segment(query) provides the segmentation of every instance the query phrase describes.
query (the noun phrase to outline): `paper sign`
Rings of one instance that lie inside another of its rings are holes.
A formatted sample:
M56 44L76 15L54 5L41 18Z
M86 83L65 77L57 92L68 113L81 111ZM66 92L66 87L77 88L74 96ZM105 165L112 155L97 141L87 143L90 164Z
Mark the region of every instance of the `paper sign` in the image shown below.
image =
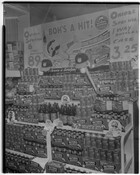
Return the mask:
M89 58L85 61L90 67L103 64L108 64L110 50L109 43L110 38L109 27L109 23L108 10L90 14L89 14L52 22L37 26L32 27L25 29L24 34L25 54L25 67L38 67L40 71L46 71L50 68L75 67L75 58L78 53L85 53Z
M75 62L75 56L79 53L86 53L88 57L87 64L92 67L92 66L95 67L97 63L98 64L106 64L106 63L109 58L107 57L103 58L104 55L109 54L110 50L111 49L107 46L109 45L109 40L110 36L108 28L109 26L108 11L102 11L96 13L84 15L76 17L44 24L43 27L44 41L43 39L44 49L44 57L52 62L52 66L57 68L58 67L65 67L74 66ZM101 56L101 61L100 59Z
M138 6L130 5L128 6L123 7L119 8L116 8L109 10L109 14L110 32L110 49L111 47L110 60L111 62L126 61L128 61L132 59L133 58L135 59L138 55L138 20L139 22L138 15Z
M25 68L29 67L33 68L34 67L39 67L41 65L41 61L43 49L42 36L42 30L41 25L37 25L39 26L29 27L31 28L26 28L24 31L24 57L25 63L24 61Z

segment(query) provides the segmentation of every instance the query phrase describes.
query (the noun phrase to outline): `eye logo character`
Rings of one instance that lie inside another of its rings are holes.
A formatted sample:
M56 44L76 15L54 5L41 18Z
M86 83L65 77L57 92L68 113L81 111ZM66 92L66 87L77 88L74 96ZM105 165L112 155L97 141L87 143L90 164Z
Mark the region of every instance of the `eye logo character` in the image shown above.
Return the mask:
M87 55L88 54L82 53L78 53L75 58L76 67L79 68L84 68L88 66L89 64L89 59Z
M56 55L58 55L60 47L60 46L55 40L51 40L48 44L47 46L47 50L50 56L53 57Z
M44 59L43 61L42 59L42 64L41 71L48 71L52 66L52 62L48 59Z
M118 123L115 121L114 120L111 124L112 130L114 130L118 129Z
M108 134L110 134L114 136L115 137L121 135L121 134L123 127L121 124L118 120L111 120L109 123L109 130Z

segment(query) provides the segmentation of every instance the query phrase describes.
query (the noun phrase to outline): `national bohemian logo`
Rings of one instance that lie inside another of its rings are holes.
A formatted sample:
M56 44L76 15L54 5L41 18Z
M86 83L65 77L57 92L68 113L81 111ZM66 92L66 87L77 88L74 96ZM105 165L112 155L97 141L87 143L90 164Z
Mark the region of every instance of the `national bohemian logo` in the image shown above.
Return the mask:
M95 21L95 25L97 29L101 30L105 29L108 25L108 18L107 17L102 15L103 16L99 16Z

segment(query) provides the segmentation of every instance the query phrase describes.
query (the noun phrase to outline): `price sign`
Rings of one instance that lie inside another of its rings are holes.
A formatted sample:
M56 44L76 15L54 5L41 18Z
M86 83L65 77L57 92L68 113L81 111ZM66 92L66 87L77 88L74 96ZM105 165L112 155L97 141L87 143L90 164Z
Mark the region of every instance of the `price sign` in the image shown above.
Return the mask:
M42 52L43 54L43 47L42 30L41 25L39 25L37 26L28 28L27 27L24 31L24 61L25 68L29 67L33 68L34 67L40 67L43 55Z
M36 56L32 55L28 57L28 67L38 67L39 64L41 64L41 56L39 55L34 55Z
M124 61L128 61L130 60L134 57L138 55L138 6L130 5L131 6L127 6L119 8L111 9L109 12L110 31L110 49L111 47L110 60L112 62Z

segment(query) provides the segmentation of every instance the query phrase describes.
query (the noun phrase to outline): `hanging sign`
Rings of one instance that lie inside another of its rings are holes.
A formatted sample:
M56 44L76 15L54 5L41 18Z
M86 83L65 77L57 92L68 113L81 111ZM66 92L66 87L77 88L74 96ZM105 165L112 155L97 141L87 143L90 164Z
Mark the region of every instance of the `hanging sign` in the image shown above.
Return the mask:
M106 64L109 59L108 55L109 55L110 51L109 44L110 35L109 30L109 24L108 11L103 11L99 12L75 17L44 24L43 26L42 24L43 36L43 48L44 60L47 60L46 64L42 65L43 69L44 69L46 65L46 69L49 66L57 68L64 67L73 67L80 64L75 61L76 54L77 55L80 53L85 53L87 58L88 59L84 59L82 56L80 57L83 66L87 65L90 67L94 67L97 65ZM84 62L87 64L83 64Z
M129 6L125 6L120 8L116 8L109 10L109 14L110 32L110 49L111 47L110 54L110 61L113 62L124 61L128 61L132 59L136 61L135 62L139 59L137 59L138 53L138 20L139 22L138 15L138 6L130 5Z
M77 60L81 59L82 66L86 66L93 67L103 64L108 64L110 49L109 45L110 39L108 10L90 14L89 14L52 22L28 28L25 29L24 34L24 47L25 47L24 51L25 67L37 67L41 71L47 71L51 68L75 67L81 63L75 61L75 57L80 53L84 53L87 59L81 54L81 57Z
M39 26L36 26L28 28L25 29L24 32L24 61L25 68L29 67L33 68L34 67L38 68L41 64L42 52L43 52L42 37L42 32L41 25L37 25Z

